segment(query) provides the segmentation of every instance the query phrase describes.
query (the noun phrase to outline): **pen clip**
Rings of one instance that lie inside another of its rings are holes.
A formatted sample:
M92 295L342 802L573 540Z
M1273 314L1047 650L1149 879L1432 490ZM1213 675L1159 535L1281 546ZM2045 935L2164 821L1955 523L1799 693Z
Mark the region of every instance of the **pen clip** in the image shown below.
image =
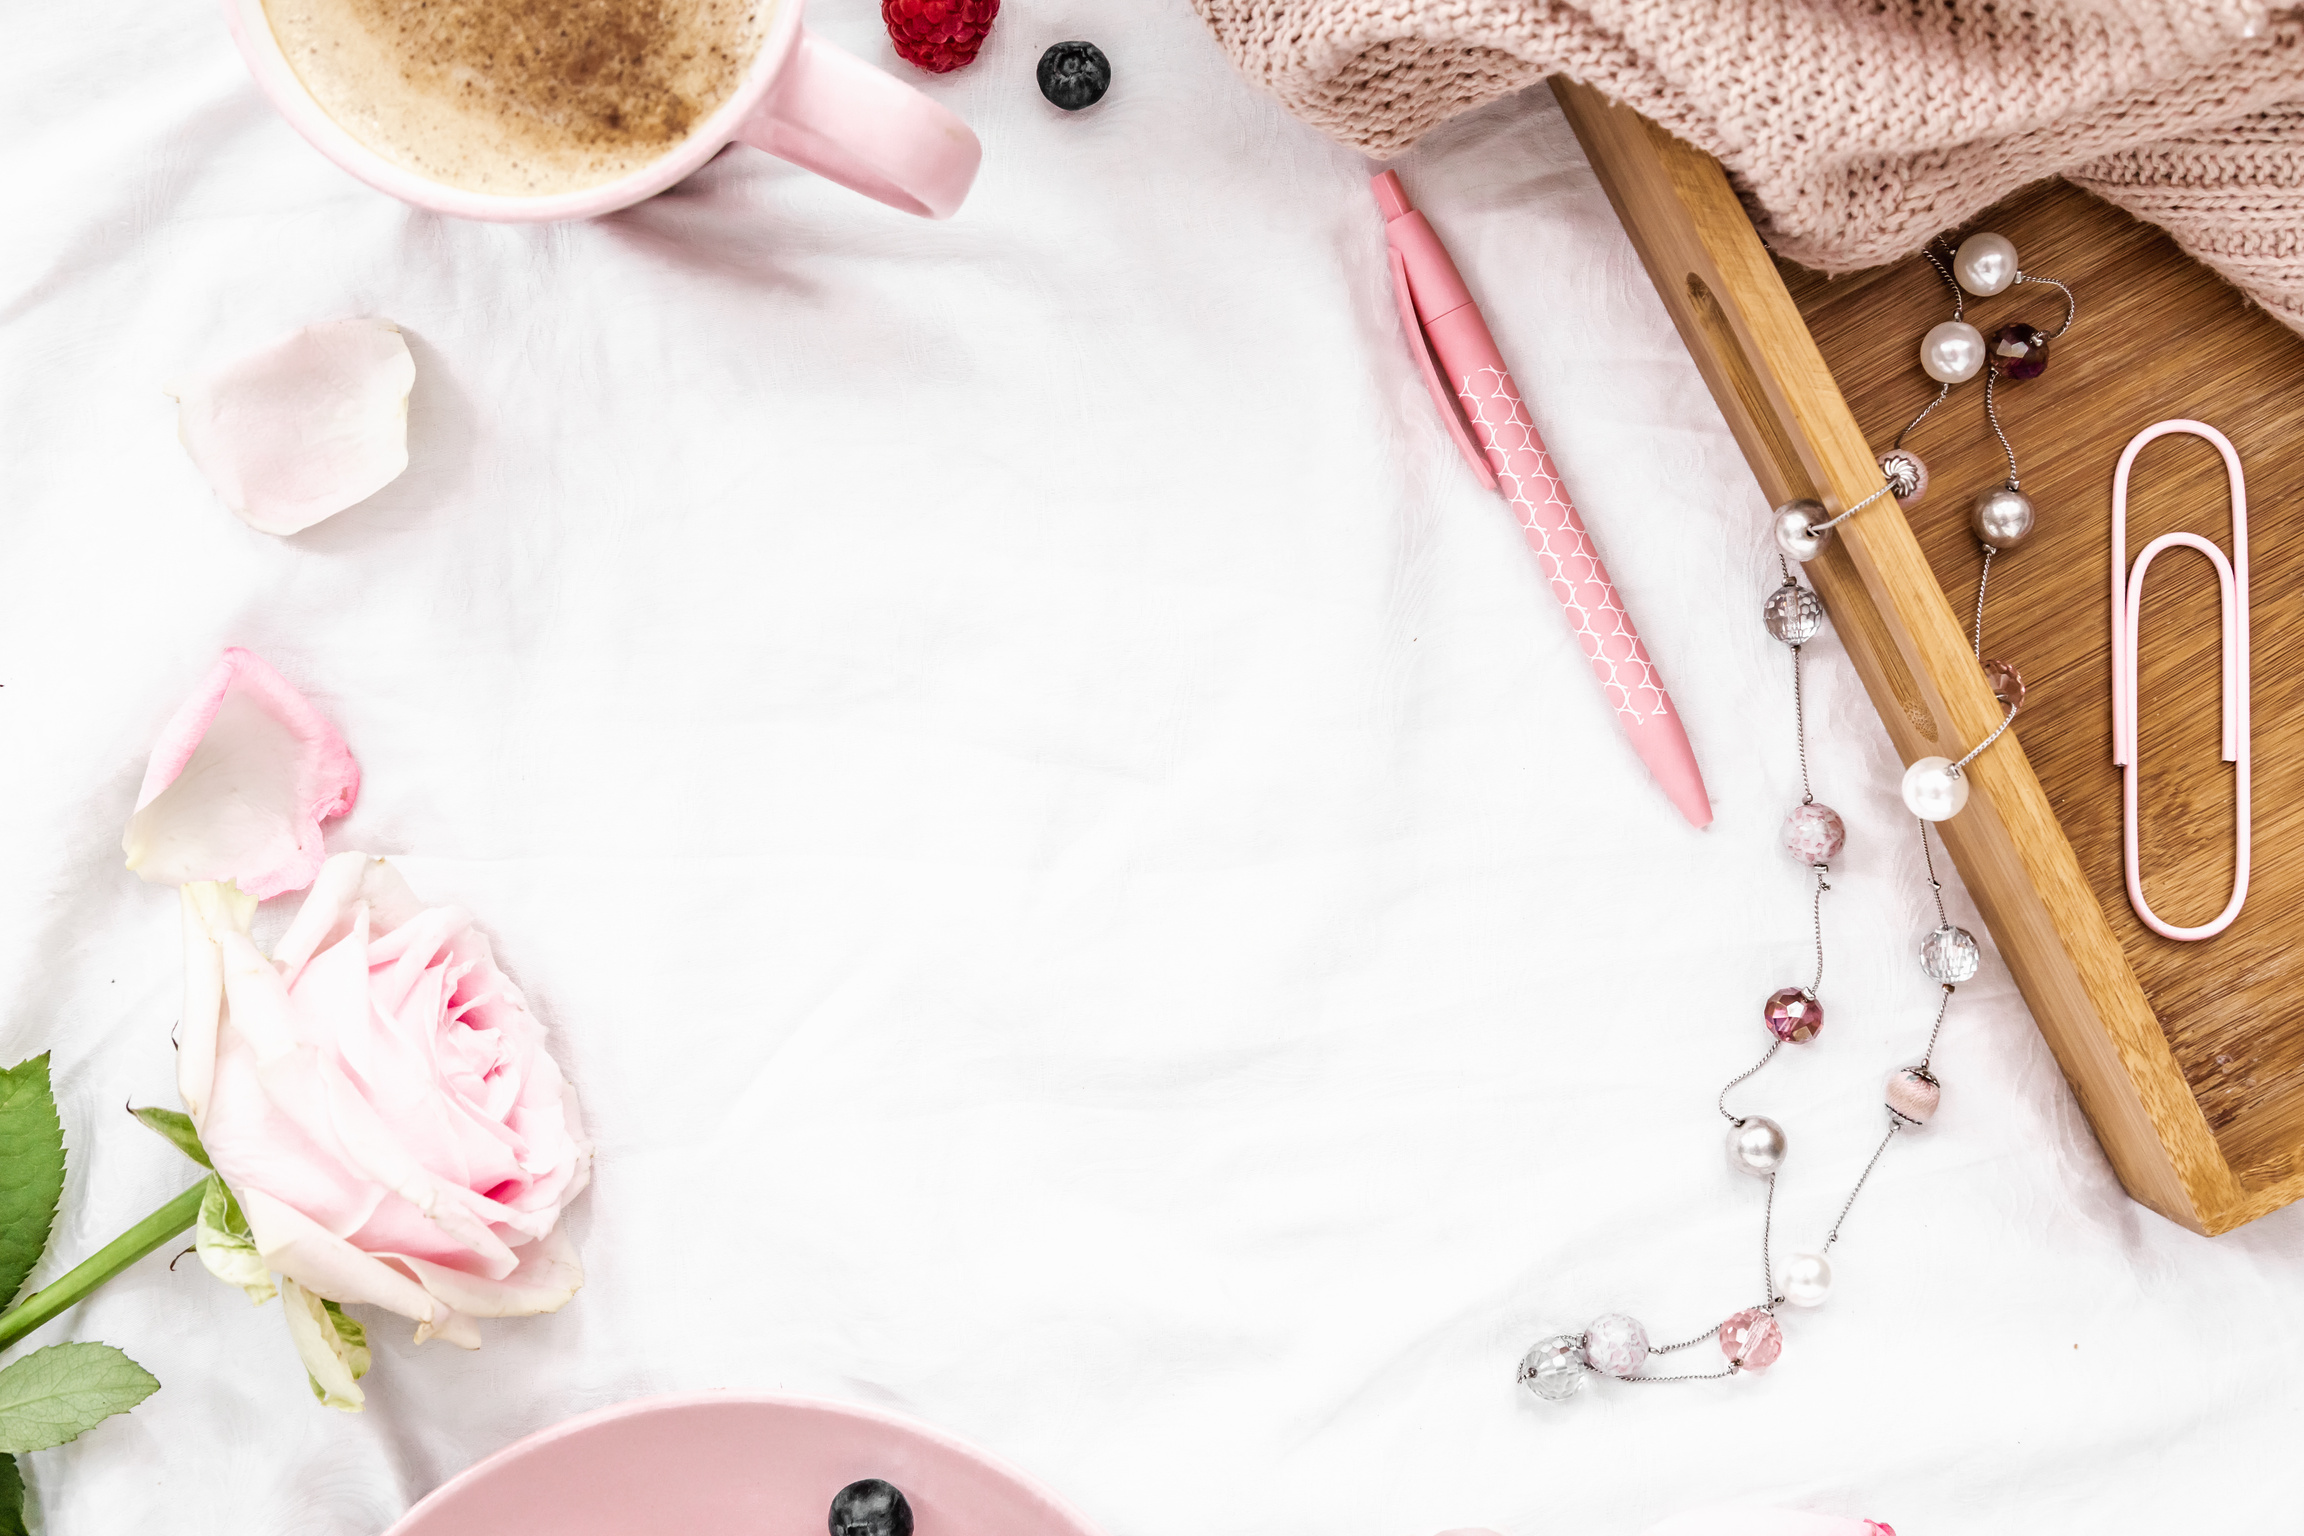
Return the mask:
M1472 440L1456 396L1444 382L1415 308L1406 261L1398 248L1388 248L1395 294L1408 346L1422 372L1433 399L1460 450L1487 490L1498 490L1498 482L1484 454Z

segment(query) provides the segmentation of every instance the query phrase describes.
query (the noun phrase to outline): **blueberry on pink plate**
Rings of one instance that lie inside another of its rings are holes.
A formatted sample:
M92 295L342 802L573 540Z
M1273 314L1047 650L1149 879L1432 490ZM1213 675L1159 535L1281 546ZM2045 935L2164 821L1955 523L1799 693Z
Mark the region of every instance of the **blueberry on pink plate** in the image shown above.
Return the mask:
M901 1491L883 1479L869 1478L848 1484L833 1498L828 1515L829 1536L912 1536L914 1524L911 1508Z

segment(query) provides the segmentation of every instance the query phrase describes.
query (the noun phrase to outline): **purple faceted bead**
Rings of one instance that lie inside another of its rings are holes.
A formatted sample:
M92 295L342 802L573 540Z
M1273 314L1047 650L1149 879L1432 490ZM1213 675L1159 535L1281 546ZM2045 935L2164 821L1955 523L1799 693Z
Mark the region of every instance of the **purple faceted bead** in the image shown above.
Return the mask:
M2030 379L2042 375L2048 363L2049 337L2029 324L2017 321L1994 332L1989 344L1989 363L2000 377L2013 381Z

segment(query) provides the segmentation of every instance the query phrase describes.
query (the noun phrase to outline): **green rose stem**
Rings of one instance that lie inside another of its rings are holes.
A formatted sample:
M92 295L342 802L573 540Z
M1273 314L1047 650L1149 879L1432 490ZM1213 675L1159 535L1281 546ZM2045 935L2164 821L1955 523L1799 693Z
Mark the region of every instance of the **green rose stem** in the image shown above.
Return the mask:
M185 1190L58 1279L0 1313L0 1348L5 1348L76 1303L114 1275L190 1230L196 1220L206 1181Z

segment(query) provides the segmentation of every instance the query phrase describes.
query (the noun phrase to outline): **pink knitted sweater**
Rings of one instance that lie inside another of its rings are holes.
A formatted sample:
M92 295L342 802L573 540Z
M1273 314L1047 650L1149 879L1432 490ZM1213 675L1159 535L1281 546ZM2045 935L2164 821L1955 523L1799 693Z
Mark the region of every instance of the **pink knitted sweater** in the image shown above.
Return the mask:
M2227 0L1559 0L1192 0L1239 66L1310 123L1378 157L1396 153L1442 120L1561 72L1621 99L1724 162L1772 246L1793 261L1834 272L1901 258L2030 181L2057 173L2159 225L2290 325L2304 332L2304 11Z

